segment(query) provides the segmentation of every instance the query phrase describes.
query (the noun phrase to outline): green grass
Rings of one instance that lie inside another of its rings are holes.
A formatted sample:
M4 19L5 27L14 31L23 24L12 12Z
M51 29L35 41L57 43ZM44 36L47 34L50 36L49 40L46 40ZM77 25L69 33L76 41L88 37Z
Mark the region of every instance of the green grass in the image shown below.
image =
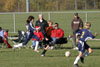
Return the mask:
M60 26L60 28L62 28L64 30L65 34L65 36L67 36L71 34L72 34L71 25L71 24L73 17L73 13L76 11L66 11L69 12L73 12L71 13L50 13L50 18L54 23L58 22ZM16 23L15 29L16 27L16 33L18 30L22 30L26 31L26 27L25 26L27 17L30 15L33 15L35 18L34 25L35 23L35 22L38 18L39 13L20 13L19 15L17 12L15 18L16 16L16 21L15 25ZM2 29L9 29L9 32L13 32L14 30L14 25L13 21L14 23L13 14L0 14L0 26L4 28ZM94 34L94 32L98 32L99 35L100 33L99 31L99 27L100 23L99 20L100 22L99 15L100 17L100 12L95 13L97 12L90 13L92 12L89 12L87 16L88 16L88 21L91 22L92 25L91 30ZM84 13L80 13L81 12L83 11L79 11L79 17L80 16L84 23L86 22L86 14ZM45 19L48 20L48 13L43 13ZM97 38L100 38L100 34L99 37L98 35ZM95 10L98 11L100 10Z
M0 67L73 67L73 63L75 59L78 54L78 51L74 50L72 50L72 44L70 40L67 44L63 44L60 49L56 45L57 49L52 50L48 50L45 57L42 57L40 56L43 50L44 49L40 49L40 53L37 53L32 50L33 49L28 49L22 48L21 50L17 49L18 50L14 51L11 49L5 48L5 46L2 48L0 48ZM54 23L57 22L59 23L60 27L64 30L65 34L65 36L67 36L71 34L72 34L71 27L70 27L72 19L73 19L73 13L51 13L50 16L51 14L51 19ZM99 65L100 59L99 60L100 56L100 41L88 41L88 45L89 43L90 45L93 49L93 53L87 57L85 59L85 64L83 64L79 62L80 67L100 67L100 63ZM27 13L25 14L16 14L16 31L21 30L27 31L26 30L25 25L27 17L30 15L36 16L35 17L35 22L38 18L38 14L40 13ZM9 32L13 32L13 24L14 26L13 21L13 15L11 14L0 14L0 26L4 28L2 29L9 29ZM98 32L100 34L99 25L100 25L100 20L99 16L100 18L100 13L88 13L88 21L90 21L92 25L91 30L94 34L94 32ZM85 21L85 14L83 13L79 13L79 15L85 24L86 19ZM65 57L64 54L66 51L70 51L71 52L71 56L69 57ZM48 15L47 13L43 13L45 19L48 20ZM17 32L16 34L12 33L9 33L9 36L17 35ZM13 47L13 44L9 39L10 45L11 43ZM31 41L27 44L30 45L32 44ZM98 36L96 37L99 38L100 38L100 35ZM69 10L68 12L70 12Z
M64 44L60 47L62 48L58 48L56 45L56 49L52 50L48 50L45 57L42 57L40 56L43 50L44 49L40 49L40 53L38 53L34 52L30 47L30 49L22 48L21 50L17 49L14 51L12 49L4 48L0 48L0 67L73 67L73 63L75 59L78 54L78 51L76 50L72 50L72 44L70 40L67 44ZM88 41L88 45L89 43L90 45L93 49L93 53L87 57L85 58L85 62L83 65L80 61L79 63L80 67L100 67L100 63L99 65L100 59L99 60L100 56L100 49L99 51L100 47L100 41ZM70 51L71 52L71 56L69 57L65 57L64 54L66 51ZM27 44L30 45L31 45L31 41ZM11 43L10 40L9 42Z

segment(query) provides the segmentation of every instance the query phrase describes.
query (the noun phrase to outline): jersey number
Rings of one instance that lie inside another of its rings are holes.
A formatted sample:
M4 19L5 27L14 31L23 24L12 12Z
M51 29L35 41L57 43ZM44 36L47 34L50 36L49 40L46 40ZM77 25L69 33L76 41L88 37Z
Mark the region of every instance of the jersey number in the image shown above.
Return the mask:
M82 32L81 38L83 38L83 37L85 33L86 32Z

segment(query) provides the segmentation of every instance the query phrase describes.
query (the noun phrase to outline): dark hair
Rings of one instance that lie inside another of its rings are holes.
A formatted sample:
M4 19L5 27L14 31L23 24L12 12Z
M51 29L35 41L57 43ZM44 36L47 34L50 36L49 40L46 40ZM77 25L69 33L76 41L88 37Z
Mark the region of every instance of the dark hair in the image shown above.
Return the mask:
M78 16L78 13L74 13L75 16Z
M26 21L28 25L30 22L30 20L31 22L33 18L34 20L34 16L29 16Z
M0 30L2 30L2 27L0 27Z
M58 26L60 25L58 23L54 23Z

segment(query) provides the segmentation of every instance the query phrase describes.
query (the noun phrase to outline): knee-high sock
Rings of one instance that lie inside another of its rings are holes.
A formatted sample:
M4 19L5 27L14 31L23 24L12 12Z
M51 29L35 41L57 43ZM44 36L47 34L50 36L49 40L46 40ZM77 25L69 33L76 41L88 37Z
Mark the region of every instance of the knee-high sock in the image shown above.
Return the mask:
M39 41L36 41L36 45L34 50L37 50L38 49Z
M7 48L12 48L12 46L4 39L3 38L4 43L9 47Z
M45 54L47 50L43 49L45 50L41 53L44 54Z
M80 58L81 57L77 56L74 62L74 64L77 64L80 59Z

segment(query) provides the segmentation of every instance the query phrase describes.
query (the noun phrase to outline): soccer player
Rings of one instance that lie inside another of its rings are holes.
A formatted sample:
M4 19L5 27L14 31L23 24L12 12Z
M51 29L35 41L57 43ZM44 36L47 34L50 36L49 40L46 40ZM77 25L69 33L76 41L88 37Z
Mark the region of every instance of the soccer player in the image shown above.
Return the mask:
M40 39L35 35L34 35L33 31L34 33L35 28L33 27L34 17L33 16L29 16L26 22L27 22L27 26L26 26L28 30L27 38L26 38L24 42L17 45L14 45L13 49L15 49L22 46L26 45L32 37L37 39L38 40Z
M53 25L52 27L53 22L52 21L48 21L48 25L49 25L46 29L46 35L44 37L44 42L43 40L45 47L41 55L41 56L45 56L45 52L46 53L48 49L51 45L50 43L52 42L51 33L52 29L53 31Z
M98 35L97 34L96 32L95 35L92 35L92 34L89 30L91 26L91 23L90 22L86 22L85 25L85 29L83 29L76 33L76 41L78 44L79 55L77 56L74 62L74 67L80 67L78 66L78 62L80 59L82 63L84 63L84 59L86 55L87 57L91 52L92 54L92 50L88 44L86 43L87 39L91 39L96 38L94 37ZM80 35L80 38L78 40L78 35ZM84 54L85 50L87 50L86 54L85 52Z

